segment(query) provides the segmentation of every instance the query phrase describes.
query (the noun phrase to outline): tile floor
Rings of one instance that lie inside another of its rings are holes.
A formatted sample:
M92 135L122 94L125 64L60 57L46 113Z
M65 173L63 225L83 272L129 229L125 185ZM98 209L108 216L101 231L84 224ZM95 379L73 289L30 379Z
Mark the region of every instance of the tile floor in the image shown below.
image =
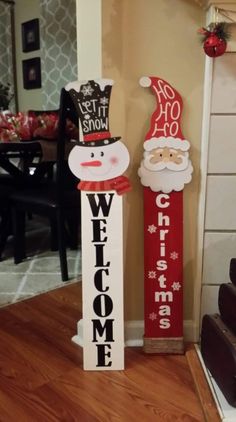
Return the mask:
M27 221L27 238L26 242L27 255L27 259L21 263L16 265L14 263L12 253L12 238L10 237L0 263L0 307L25 299L50 290L76 282L81 279L81 253L80 249L73 251L67 248L67 257L69 273L69 282L61 282L61 276L58 252L50 252L49 241L50 230L46 220L41 219L35 220L35 216L32 221Z

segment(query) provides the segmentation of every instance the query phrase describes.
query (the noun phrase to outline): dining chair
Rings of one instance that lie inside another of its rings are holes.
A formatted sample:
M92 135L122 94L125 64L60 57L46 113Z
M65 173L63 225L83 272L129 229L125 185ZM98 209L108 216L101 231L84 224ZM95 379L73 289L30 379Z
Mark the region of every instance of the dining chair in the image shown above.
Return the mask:
M31 134L31 139L34 141L39 141L42 145L42 141L47 141L53 145L57 140L58 134L57 134L59 114L59 109L49 110L28 109L28 113L29 123ZM53 162L47 161L37 163L30 168L33 170L33 168L38 171L42 169L44 173L47 177L52 178L53 176Z
M19 161L19 159L26 161L40 158L41 152L40 144L36 143L19 143L10 142L8 143L0 142L0 166L1 170L0 177L0 261L6 246L8 238L12 233L12 223L10 205L10 195L14 192L26 188L26 186L35 186L35 184L39 182L39 179L34 177L29 176L28 172L23 168L19 168L17 163L12 162L13 159Z
M32 189L26 189L18 192L14 192L10 197L12 213L14 244L14 261L16 264L21 262L26 256L25 241L25 217L26 213L31 213L48 217L51 225L51 229L54 233L51 237L55 239L55 231L58 239L58 247L62 281L67 281L69 277L68 274L67 255L66 250L67 246L77 247L80 218L80 193L76 188L77 180L69 170L67 157L65 156L66 144L66 124L68 119L78 127L78 117L73 103L67 91L63 88L61 91L58 127L57 149L57 153L55 177L53 181L49 179L47 183Z
M3 184L5 183L0 183L0 260L2 259L2 255L8 238L11 232L11 224L10 203L10 196L13 192L14 190L14 186L7 181L7 185Z

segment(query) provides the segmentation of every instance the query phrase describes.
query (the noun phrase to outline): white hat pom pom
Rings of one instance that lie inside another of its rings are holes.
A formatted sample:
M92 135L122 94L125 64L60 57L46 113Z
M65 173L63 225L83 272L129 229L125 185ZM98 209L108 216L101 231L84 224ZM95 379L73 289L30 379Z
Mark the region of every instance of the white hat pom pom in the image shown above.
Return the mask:
M149 77L143 76L145 77L141 77L139 81L140 85L143 87L150 87L151 85L151 79Z

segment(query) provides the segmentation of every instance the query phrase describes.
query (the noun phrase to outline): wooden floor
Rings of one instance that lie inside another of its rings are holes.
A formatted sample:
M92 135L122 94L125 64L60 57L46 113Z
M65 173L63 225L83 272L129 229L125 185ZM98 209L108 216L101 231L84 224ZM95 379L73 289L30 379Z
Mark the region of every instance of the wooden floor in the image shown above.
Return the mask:
M140 348L127 348L125 352L126 371L106 371L98 372L82 371L82 349L71 341L71 337L76 333L76 324L81 315L81 285L73 284L28 300L0 309L1 326L0 331L0 422L37 422L58 421L69 422L73 421L86 422L100 421L104 422L123 421L147 422L158 421L164 422L173 421L205 421L214 422L219 420L197 362L194 350L190 348L185 356L167 356L145 355ZM195 380L201 390L197 392L191 370L196 374Z

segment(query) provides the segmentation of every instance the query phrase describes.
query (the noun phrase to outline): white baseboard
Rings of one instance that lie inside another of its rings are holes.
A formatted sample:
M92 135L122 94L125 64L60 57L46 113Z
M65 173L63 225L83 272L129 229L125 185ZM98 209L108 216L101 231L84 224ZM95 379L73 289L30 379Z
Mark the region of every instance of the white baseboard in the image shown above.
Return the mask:
M199 327L195 322L194 320L184 320L184 340L185 342L189 342L198 343L199 341Z
M125 346L130 347L142 347L143 345L144 325L144 321L140 320L134 320L130 321L126 321L125 324Z
M125 321L125 346L130 347L142 347L143 345L144 324L144 320L134 320L130 321ZM184 341L189 342L193 342L195 343L199 341L199 337L198 328L193 320L184 320ZM80 346L83 347L83 320L79 320L77 324L77 334L71 340Z

